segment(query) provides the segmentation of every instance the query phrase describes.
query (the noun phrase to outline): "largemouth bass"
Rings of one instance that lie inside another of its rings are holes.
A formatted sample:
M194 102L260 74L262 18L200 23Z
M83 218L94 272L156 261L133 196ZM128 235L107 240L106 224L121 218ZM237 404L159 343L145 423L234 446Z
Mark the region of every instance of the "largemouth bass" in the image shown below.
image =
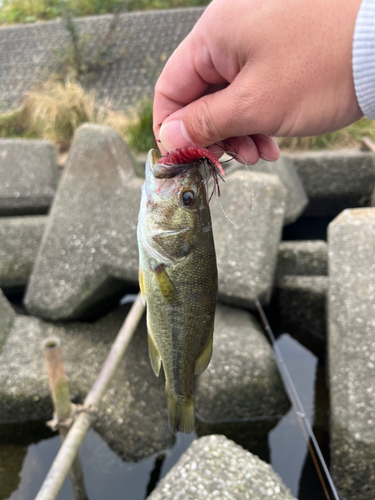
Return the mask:
M160 156L159 151L151 150L148 155L137 231L140 259L139 281L143 299L147 304L147 319L149 354L154 373L158 376L162 365L164 371L170 428L172 432L179 431L189 433L194 429L194 375L201 373L206 369L211 359L214 318L218 288L216 259L209 208L206 195L206 190L200 171L199 162L192 165L167 166L158 163Z

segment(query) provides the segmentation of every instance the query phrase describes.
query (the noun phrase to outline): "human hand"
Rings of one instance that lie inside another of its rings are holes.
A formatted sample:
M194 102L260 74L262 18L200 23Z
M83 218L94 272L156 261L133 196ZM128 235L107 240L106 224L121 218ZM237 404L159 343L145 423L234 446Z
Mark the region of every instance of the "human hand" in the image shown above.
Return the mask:
M260 157L272 161L279 157L279 149L271 136L306 136L326 133L348 125L362 116L354 90L351 59L354 27L361 0L315 0L311 2L299 0L214 0L205 11L192 31L170 57L155 87L154 114L154 131L156 139L161 139L161 153L193 144L206 147L214 144L223 145L225 150L233 148L245 162L256 163Z

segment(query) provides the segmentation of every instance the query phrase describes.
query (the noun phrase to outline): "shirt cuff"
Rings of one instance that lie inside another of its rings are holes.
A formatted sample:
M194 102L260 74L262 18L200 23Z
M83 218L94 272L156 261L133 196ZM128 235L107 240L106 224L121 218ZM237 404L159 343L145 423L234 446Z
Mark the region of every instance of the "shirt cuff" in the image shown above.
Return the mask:
M371 119L375 119L375 0L363 0L357 16L353 41L353 53L352 58L354 83L357 99L360 107L364 115Z

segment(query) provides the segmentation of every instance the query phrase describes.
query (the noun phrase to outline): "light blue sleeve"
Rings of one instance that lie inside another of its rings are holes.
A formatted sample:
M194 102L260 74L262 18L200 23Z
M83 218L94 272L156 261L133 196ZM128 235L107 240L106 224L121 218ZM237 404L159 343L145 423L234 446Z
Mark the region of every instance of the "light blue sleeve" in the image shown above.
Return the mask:
M353 70L354 84L358 102L361 109L364 115L371 119L375 119L375 0L362 0L362 4L358 13L355 27L353 43Z

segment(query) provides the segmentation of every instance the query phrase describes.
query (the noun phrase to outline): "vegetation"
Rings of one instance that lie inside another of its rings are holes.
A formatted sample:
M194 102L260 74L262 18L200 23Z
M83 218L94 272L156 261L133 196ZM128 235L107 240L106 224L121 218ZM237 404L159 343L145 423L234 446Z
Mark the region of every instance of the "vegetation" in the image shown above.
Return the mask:
M364 137L368 137L375 142L375 122L367 118L362 118L362 119L353 124L338 131L322 135L310 137L284 138L277 139L279 146L283 149L301 150L314 149L325 149L327 148L334 149L346 147L354 147L359 145Z
M81 16L107 14L117 12L119 8L126 11L156 9L161 9L181 7L203 6L208 4L210 0L3 0L0 9L0 24L24 23L47 20L64 17L64 13L68 9L77 17Z
M86 92L76 80L68 78L64 80L52 78L35 89L28 93L19 109L0 115L0 137L42 138L50 140L55 143L60 153L68 151L75 131L80 125L87 122L108 125L112 127L124 137L130 120L121 112L116 112L98 104L93 94Z
M135 151L142 152L146 152L150 149L155 147L155 142L153 134L152 122L153 114L153 103L151 99L146 99L140 103L136 111L135 117L131 121L127 127L126 134L128 143Z
M82 124L86 122L108 125L114 128L136 152L146 152L155 145L152 129L152 102L149 98L141 102L129 117L120 111L115 111L98 103L93 94L86 91L76 79L51 77L49 80L27 94L20 108L0 115L0 137L42 138L50 140L55 143L60 153L69 149L75 130ZM315 137L301 138L282 138L276 139L282 149L317 149L359 146L362 138L368 136L375 142L375 122L363 117L361 120L339 131Z

